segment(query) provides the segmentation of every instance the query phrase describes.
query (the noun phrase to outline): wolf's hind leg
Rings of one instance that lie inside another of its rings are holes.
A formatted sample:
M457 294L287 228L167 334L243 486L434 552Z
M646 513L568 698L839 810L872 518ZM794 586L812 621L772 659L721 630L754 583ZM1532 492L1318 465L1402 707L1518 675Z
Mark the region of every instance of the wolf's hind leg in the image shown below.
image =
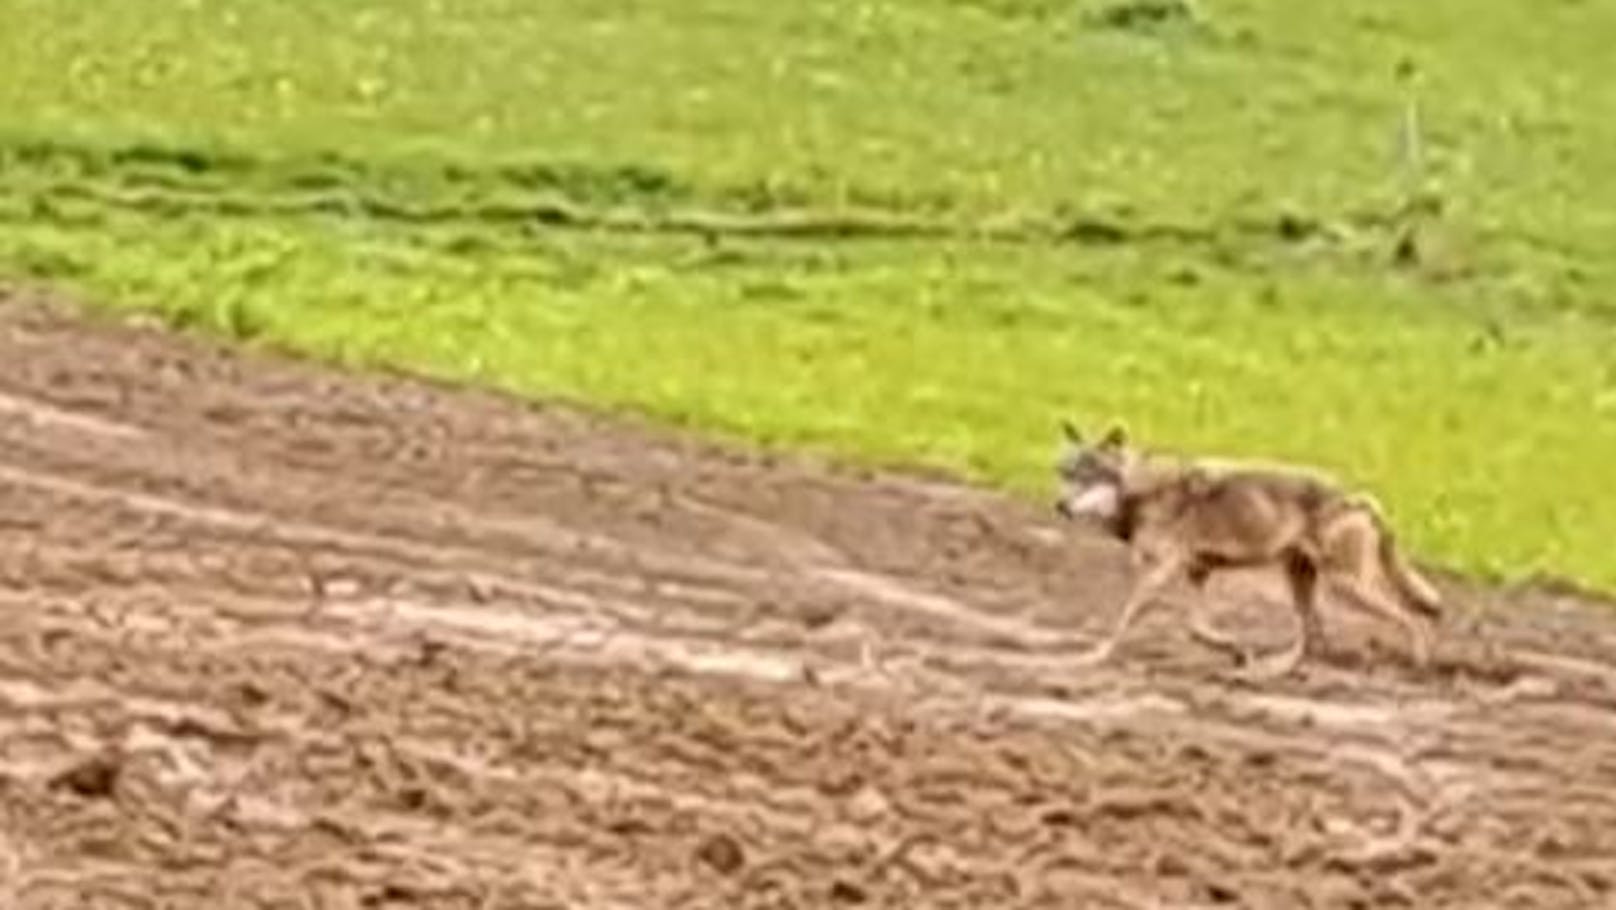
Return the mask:
M1332 578L1332 586L1356 606L1396 623L1403 628L1408 637L1411 657L1416 667L1424 668L1429 665L1432 647L1431 637L1426 629L1410 611L1377 592L1360 577L1339 575Z
M1295 671L1305 659L1316 654L1323 641L1323 631L1317 607L1318 569L1312 560L1299 553L1287 556L1285 570L1293 608L1297 621L1297 634L1292 644L1279 653L1266 658L1243 674L1246 678L1259 681L1283 677Z

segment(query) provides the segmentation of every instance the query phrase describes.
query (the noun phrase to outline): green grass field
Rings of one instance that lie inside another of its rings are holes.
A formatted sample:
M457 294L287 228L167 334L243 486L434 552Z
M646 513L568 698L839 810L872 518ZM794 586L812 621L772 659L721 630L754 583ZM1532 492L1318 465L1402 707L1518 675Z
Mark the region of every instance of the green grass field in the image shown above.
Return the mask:
M1604 71L1616 7L1585 1L1527 5L1478 0L1301 5L1270 0L900 0L769 5L748 0L351 0L342 4L252 0L124 0L116 5L0 0L0 275L62 285L109 306L154 309L185 325L364 365L383 364L652 414L736 437L884 462L932 464L1041 495L1059 419L1126 420L1141 438L1170 446L1318 463L1378 492L1420 555L1479 573L1561 573L1616 587L1616 499L1600 495L1616 458L1616 184L1616 88ZM1418 104L1418 156L1399 141L1411 100Z

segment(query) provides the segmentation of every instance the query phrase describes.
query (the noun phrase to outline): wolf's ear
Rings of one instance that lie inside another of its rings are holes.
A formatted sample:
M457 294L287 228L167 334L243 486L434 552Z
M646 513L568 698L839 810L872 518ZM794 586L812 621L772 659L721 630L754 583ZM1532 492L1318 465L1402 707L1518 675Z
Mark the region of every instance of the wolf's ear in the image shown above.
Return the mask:
M1126 430L1121 424L1112 424L1099 442L1102 447L1113 448L1119 448L1127 444L1128 439Z
M1083 443L1082 434L1070 420L1062 420L1061 425L1061 429L1065 440L1071 443L1078 444Z

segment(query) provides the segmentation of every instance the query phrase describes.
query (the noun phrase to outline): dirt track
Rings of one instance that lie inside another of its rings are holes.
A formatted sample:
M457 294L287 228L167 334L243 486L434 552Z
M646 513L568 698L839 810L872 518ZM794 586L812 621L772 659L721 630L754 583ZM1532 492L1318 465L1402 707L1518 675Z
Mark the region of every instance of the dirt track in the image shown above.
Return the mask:
M1116 546L1059 527L1039 509L969 489L762 460L572 413L397 381L353 379L269 358L237 356L143 330L90 323L14 298L0 305L0 907L576 907L1616 907L1616 617L1570 601L1447 589L1464 604L1429 673L1404 666L1397 636L1335 611L1326 615L1336 652L1299 677L1260 688L1238 684L1159 611L1108 669L1073 668L1069 658L1112 618L1127 570ZM1290 630L1240 622L1258 601L1226 584L1226 627L1272 645Z

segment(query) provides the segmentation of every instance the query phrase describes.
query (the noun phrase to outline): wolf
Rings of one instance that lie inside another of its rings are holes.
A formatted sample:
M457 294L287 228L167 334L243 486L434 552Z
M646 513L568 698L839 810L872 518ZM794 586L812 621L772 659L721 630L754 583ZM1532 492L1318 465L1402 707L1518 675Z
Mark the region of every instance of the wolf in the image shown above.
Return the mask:
M1299 629L1293 644L1247 671L1249 676L1271 678L1290 674L1323 643L1316 599L1321 588L1335 592L1351 604L1399 624L1407 633L1412 660L1420 668L1429 666L1433 630L1445 612L1441 595L1404 559L1382 509L1368 493L1348 491L1325 475L1295 466L1224 462L1145 451L1130 444L1126 429L1115 423L1095 441L1089 443L1069 420L1064 422L1063 447L1055 466L1060 489L1054 508L1065 519L1090 523L1129 546L1137 579L1111 632L1085 658L1092 663L1107 660L1127 632L1171 584L1183 579L1198 591L1219 571L1272 566L1283 572ZM1232 641L1193 621L1190 631L1205 644L1236 651Z

